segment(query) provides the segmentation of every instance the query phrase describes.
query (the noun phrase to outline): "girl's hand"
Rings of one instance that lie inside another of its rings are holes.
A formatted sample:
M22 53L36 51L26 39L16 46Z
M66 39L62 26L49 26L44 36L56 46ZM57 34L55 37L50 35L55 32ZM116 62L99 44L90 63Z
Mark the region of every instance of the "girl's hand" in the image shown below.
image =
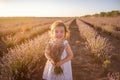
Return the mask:
M58 67L62 65L63 63L64 62L60 61L56 63L57 68Z
M56 63L52 60L50 61L55 68L56 64Z

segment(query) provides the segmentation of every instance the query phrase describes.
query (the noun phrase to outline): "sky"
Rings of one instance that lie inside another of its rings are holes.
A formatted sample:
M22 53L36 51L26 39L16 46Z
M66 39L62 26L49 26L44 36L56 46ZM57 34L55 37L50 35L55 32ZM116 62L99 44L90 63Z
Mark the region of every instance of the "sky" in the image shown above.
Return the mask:
M0 0L0 17L19 16L24 16L45 17L68 17L81 16L85 15L98 13L101 12L105 12L115 10L119 10L120 12L120 0Z

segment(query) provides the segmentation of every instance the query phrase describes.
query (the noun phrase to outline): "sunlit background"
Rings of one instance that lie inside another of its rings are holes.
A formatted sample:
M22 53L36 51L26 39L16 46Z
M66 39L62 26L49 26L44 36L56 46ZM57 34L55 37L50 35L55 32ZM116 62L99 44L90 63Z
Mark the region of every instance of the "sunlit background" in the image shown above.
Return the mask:
M105 12L113 10L120 10L120 0L0 0L0 16L6 17L11 16L28 16L45 17L67 17L78 16L82 16L88 14L92 14L102 12L102 11Z

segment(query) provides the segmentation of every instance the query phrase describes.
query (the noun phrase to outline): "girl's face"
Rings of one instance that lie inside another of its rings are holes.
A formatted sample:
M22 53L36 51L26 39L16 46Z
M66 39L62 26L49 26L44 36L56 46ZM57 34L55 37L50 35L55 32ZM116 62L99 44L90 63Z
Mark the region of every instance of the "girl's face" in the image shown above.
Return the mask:
M65 30L63 26L58 26L60 27L55 27L55 29L53 31L53 38L56 40L60 40L64 39L65 35Z

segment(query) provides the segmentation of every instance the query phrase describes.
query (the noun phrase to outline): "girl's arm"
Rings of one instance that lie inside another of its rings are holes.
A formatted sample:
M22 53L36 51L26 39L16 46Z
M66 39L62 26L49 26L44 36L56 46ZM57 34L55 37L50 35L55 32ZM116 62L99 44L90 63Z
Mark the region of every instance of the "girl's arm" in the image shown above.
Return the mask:
M66 47L67 57L64 59L60 61L55 65L58 66L59 66L68 61L72 59L73 57L73 53L69 44L68 42L66 45Z
M52 59L48 54L49 53L45 53L45 56L47 59L48 60L55 66L55 63Z

